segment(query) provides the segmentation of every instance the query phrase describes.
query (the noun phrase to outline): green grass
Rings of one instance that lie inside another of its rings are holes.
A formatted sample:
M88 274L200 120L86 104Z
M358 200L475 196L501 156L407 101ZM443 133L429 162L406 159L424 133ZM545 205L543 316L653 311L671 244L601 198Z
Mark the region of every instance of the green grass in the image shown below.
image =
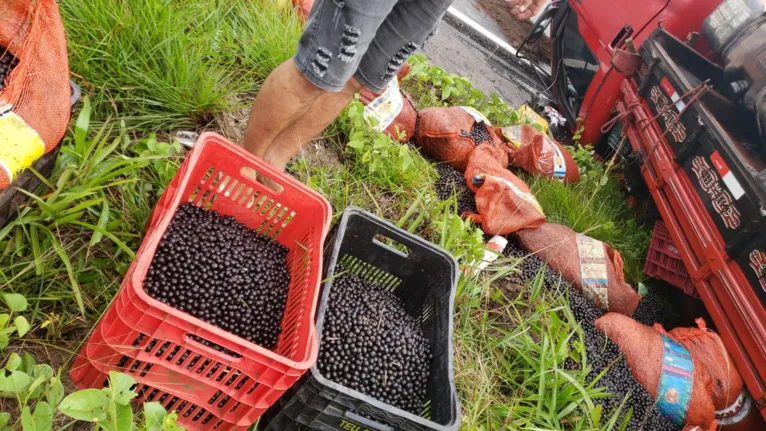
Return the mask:
M611 396L598 387L597 381L590 384L585 383L589 368L585 351L576 347L582 345L582 334L571 313L566 296L554 295L542 288L542 277L520 292L512 292L497 286L496 281L514 271L514 261L504 261L496 264L490 271L491 276L480 279L462 278L456 306L455 329L455 377L463 408L463 430L616 430L622 424L618 422L619 412L604 412L594 403L598 399ZM565 370L565 360L580 365L578 370Z
M241 96L256 90L258 85L274 67L292 56L301 30L301 23L290 8L278 8L272 0L250 0L234 2L219 0L92 0L63 0L60 5L69 43L70 69L82 78L85 91L93 97L95 118L103 120L110 116L118 116L132 128L155 131L202 127L211 122L216 114L245 106Z
M141 242L143 229L159 196L177 170L183 151L150 133L208 125L218 114L243 106L245 100L272 69L292 55L301 27L293 12L276 6L276 1L168 0L61 0L60 5L68 32L71 70L82 77L91 100L67 136L55 172L20 211L19 218L0 231L0 289L22 293L30 300L32 325L37 329L46 321L46 331L35 331L32 343L58 345L68 331L90 327L111 300ZM480 277L462 277L458 287L455 314L455 376L463 408L464 430L531 429L604 430L617 428L612 416L593 407L593 401L606 395L598 388L586 385L587 357L577 346L581 334L563 298L542 290L540 281L515 291L507 286L508 275L516 271L519 261L500 259ZM297 178L329 198L337 220L345 206L363 207L443 247L468 266L483 254L481 230L458 216L455 201L439 202L434 193L435 170L417 151L371 131L363 121L359 104L355 102L324 135L337 162L327 163L307 156L290 166ZM617 182L597 177L571 187L543 179L526 178L551 219L614 245L625 257L628 280L640 280L640 263L648 241L648 229L636 223ZM417 106L468 105L483 111L497 125L517 124L519 116L497 96L487 97L463 79L445 73L416 56L412 75L403 85L415 97ZM567 359L581 364L581 371L566 371L563 365Z
M612 177L602 177L585 175L581 181L573 185L565 185L557 181L538 177L526 176L524 178L543 207L549 222L558 223L569 227L576 231L608 243L624 257L626 280L631 283L638 283L644 279L643 264L651 237L651 227L637 221L635 211L627 205L626 194L619 182Z
M32 318L39 318L41 313L52 314L63 327L83 317L95 319L114 295L141 241L141 233L154 203L177 169L178 163L176 154L180 149L150 138L132 143L126 132L115 123L109 122L94 128L90 128L90 104L87 100L73 132L65 140L53 174L20 211L17 218L0 231L0 289L25 294L38 313ZM62 328L49 328L55 333Z

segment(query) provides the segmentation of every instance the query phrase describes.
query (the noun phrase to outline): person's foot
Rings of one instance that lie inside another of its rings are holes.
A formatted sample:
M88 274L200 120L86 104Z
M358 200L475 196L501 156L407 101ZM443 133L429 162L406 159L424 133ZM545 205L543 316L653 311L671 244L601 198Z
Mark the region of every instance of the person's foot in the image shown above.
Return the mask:
M284 187L263 174L259 173L254 169L245 167L240 172L244 177L248 178L257 182L278 193L281 193L284 189Z

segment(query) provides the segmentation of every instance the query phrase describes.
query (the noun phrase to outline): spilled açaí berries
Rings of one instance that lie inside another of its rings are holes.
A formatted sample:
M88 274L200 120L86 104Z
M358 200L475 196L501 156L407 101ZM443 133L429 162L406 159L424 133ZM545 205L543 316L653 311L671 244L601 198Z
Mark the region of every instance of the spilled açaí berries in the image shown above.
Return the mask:
M675 425L658 411L650 394L633 376L630 367L617 346L595 327L594 321L604 314L578 290L573 288L562 281L560 275L548 267L543 260L534 255L529 255L516 244L512 236L508 236L509 242L504 254L507 257L521 259L515 277L520 284L528 285L534 282L542 270L543 278L543 286L550 291L569 296L569 304L575 319L583 331L585 348L590 369L587 379L588 383L598 380L595 386L603 388L612 396L595 400L595 404L601 405L603 417L610 417L620 405L627 395L629 397L617 423L621 424L627 410L632 409L632 414L625 429L629 431L651 430L655 431L679 431L680 427ZM660 313L643 312L648 319L661 318ZM565 364L565 368L572 369L581 367L569 359Z
M493 140L491 135L486 124L482 121L478 122L475 122L471 129L470 133L463 131L461 133L462 137L470 137L476 146L486 142L492 145L493 144Z
M418 322L407 313L400 299L391 293L349 272L343 273L343 268L338 268L336 273L343 274L334 279L323 326L317 365L323 376L329 380L360 392L392 406L417 414L422 413L430 369L431 351L429 341L424 335Z
M445 163L433 161L434 165L439 177L435 185L435 189L437 196L440 200L445 201L455 195L457 200L457 214L470 213L477 213L476 201L474 192L468 187L463 174L455 168Z
M6 79L11 73L18 64L19 60L13 56L10 52L8 52L6 47L0 46L0 90L4 89Z
M267 237L258 234L233 218L186 203L178 208L160 242L144 282L144 289L152 297L168 305L270 350L274 350L282 329L281 324L287 301L290 277L286 261L288 249Z

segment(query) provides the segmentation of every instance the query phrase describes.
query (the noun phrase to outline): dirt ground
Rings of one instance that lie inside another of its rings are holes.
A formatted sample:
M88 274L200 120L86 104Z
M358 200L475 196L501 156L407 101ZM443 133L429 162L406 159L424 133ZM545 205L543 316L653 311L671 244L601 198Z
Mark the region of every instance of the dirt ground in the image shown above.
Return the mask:
M534 24L528 21L519 21L512 16L509 7L505 1L491 0L472 0L475 4L489 16L498 26L503 32L508 41L513 47L518 48L524 40L527 34ZM550 60L550 40L547 36L543 36L537 44L531 47L527 47L523 50L522 54L537 62L548 63Z

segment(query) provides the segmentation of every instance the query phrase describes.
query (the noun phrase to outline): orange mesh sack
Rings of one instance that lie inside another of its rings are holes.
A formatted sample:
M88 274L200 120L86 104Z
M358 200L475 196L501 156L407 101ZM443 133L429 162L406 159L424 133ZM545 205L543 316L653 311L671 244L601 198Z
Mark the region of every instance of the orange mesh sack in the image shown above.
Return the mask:
M565 226L552 223L547 223L535 229L524 229L515 234L519 246L527 252L537 255L554 270L560 273L565 280L581 291L602 310L615 312L631 316L640 302L640 297L624 280L623 268L624 264L620 254L607 244L576 232Z
M468 213L463 215L481 226L485 233L492 235L506 235L528 227L536 227L542 225L546 220L543 210L534 195L524 182L505 168L507 164L507 156L503 150L485 143L475 148L469 159L465 172L465 176L470 188L476 192L475 197L478 214Z
M376 93L364 88L360 93L360 101L365 105L364 116L369 120L374 118L376 129L387 134L392 139L401 143L408 142L413 139L418 120L418 113L410 96L401 90L398 83L410 70L410 64L406 64L399 73L398 78L391 81L383 92Z
M570 154L560 144L531 126L525 124L518 126L509 127L500 130L507 143L506 148L509 154L510 165L534 174L551 178L555 178L565 183L576 183L580 178L578 166Z
M717 427L712 399L713 381L710 374L697 353L684 347L670 337L650 327L643 325L628 317L615 313L608 313L595 321L595 326L609 337L619 348L631 368L633 377L644 387L655 400L655 407L678 426L697 426L706 431L714 431Z
M464 107L449 107L445 108L430 108L420 111L418 130L415 137L415 143L429 156L446 163L465 173L468 160L476 146L486 142L495 145L502 145L502 139L497 136L488 120L480 113L472 108Z
M68 62L64 29L55 0L5 0L0 7L0 42L19 62L6 79L5 86L0 92L0 190L5 189L18 173L30 166L41 156L54 148L64 136L70 117L70 89L68 79Z
M666 334L678 342L691 352L697 361L705 366L713 381L712 398L716 411L725 410L733 405L738 399L744 387L743 381L726 349L720 336L707 328L704 319L696 319L697 328L677 328L670 331ZM667 333L661 325L655 324L654 329L661 333Z

